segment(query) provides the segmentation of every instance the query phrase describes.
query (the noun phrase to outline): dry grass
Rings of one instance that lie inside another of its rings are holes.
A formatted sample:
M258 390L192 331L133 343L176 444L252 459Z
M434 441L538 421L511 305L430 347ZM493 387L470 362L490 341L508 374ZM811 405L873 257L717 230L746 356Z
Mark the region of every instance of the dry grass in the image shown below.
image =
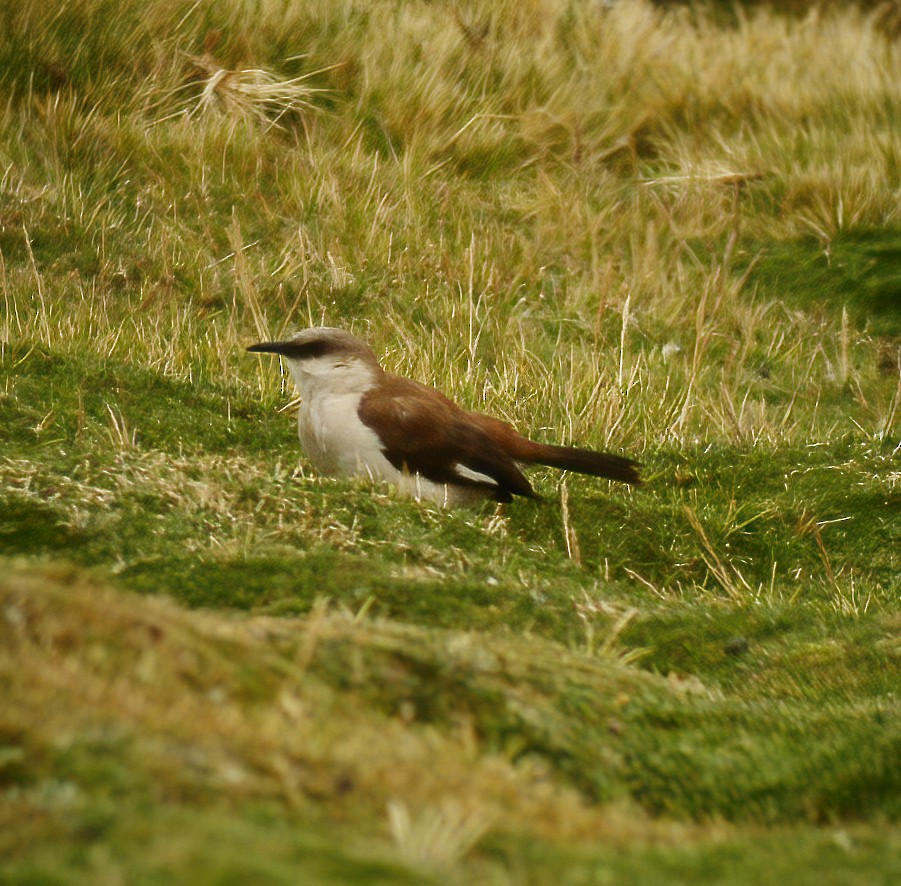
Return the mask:
M174 375L254 383L266 399L274 396L273 378L240 353L249 339L313 323L351 325L388 350L388 365L449 388L456 396L552 434L635 449L659 440L802 441L840 430L892 436L897 430L897 392L871 383L881 346L864 335L853 340L822 319L746 299L730 236L814 232L828 254L830 239L849 226L890 224L897 218L899 152L885 108L898 100L901 60L870 19L850 10L793 21L762 10L725 32L698 15L664 13L640 2L571 9L549 2L516 9L409 5L387 12L394 39L388 41L348 7L341 36L310 45L307 74L246 84L207 52L201 96L227 92L242 108L210 118L195 113L150 127L145 90L169 94L152 79L132 89L138 108L110 118L60 94L15 111L32 133L28 167L8 157L3 182L7 247L27 260L3 263L3 341L26 340L136 361ZM56 217L96 249L95 271L61 274L44 254L38 262L30 241ZM323 99L311 82L327 82L343 102L279 135L253 123ZM814 405L850 386L857 393L844 426L825 425ZM485 169L508 168L503 185L482 188L458 174L479 159ZM268 5L258 8L253 35L280 27ZM228 221L210 209L214 191L232 205ZM731 245L708 261L698 250L727 241ZM376 116L377 132L364 133L364 108ZM769 385L756 374L761 359L771 364ZM369 147L381 130L388 153ZM129 255L114 246L128 230ZM187 40L194 22L186 9L183 24ZM177 32L165 49L179 52Z

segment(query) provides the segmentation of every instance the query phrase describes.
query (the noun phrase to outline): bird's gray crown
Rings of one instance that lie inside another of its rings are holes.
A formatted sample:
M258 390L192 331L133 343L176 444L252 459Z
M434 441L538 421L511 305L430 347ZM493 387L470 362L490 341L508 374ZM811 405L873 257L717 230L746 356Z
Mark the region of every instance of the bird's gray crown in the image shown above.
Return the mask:
M299 331L285 341L265 342L250 346L247 350L253 352L277 353L289 359L300 360L311 359L326 356L340 356L355 357L369 363L377 363L376 357L370 347L360 338L344 330L333 327L316 327Z

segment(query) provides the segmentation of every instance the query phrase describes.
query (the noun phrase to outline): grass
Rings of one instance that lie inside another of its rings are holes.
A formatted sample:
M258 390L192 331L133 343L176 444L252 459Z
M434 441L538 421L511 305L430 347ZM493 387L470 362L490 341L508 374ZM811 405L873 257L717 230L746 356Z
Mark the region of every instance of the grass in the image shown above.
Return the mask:
M809 237L762 246L759 252L760 259L751 273L751 281L772 297L786 297L803 303L808 310L830 310L839 317L843 311L849 312L856 326L869 326L874 332L896 337L900 334L898 305L901 298L901 281L898 277L899 232L889 229L861 230L837 234L825 249L815 238ZM892 354L886 354L884 361L886 368L892 364Z
M801 883L889 883L898 879L901 511L898 458L901 385L897 272L901 60L886 12L844 8L802 16L619 4L305 4L69 1L25 6L1 1L0 80L9 99L0 112L0 781L5 882L140 881L597 883L622 881L755 883L775 875ZM352 328L369 339L387 367L437 385L464 404L503 417L538 438L623 451L643 461L646 484L638 490L542 469L531 473L542 499L448 513L396 497L386 488L316 476L299 453L286 376L243 346L319 322Z

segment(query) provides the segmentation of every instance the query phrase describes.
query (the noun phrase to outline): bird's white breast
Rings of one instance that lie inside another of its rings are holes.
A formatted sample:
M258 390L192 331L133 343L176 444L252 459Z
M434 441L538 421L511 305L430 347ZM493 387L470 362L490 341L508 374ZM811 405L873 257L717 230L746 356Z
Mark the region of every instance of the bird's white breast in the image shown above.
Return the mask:
M381 442L375 432L361 421L358 412L363 393L348 393L321 397L310 397L302 402L298 415L298 427L301 444L306 454L317 469L327 474L353 475L368 474L374 477L393 480L400 474L383 455Z

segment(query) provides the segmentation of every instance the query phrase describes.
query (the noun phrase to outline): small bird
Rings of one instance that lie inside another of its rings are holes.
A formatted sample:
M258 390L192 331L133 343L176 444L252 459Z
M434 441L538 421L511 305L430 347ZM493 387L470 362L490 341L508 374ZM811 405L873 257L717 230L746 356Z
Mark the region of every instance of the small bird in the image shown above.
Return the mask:
M472 504L485 498L507 503L514 495L537 497L519 464L540 464L639 485L638 463L617 455L534 442L519 434L509 424L489 416L463 409L434 388L384 371L370 347L361 339L339 328L322 327L302 330L284 341L254 343L247 351L278 354L285 359L302 399L298 415L299 442L316 469L328 475L364 476L393 483L403 492L444 505Z

